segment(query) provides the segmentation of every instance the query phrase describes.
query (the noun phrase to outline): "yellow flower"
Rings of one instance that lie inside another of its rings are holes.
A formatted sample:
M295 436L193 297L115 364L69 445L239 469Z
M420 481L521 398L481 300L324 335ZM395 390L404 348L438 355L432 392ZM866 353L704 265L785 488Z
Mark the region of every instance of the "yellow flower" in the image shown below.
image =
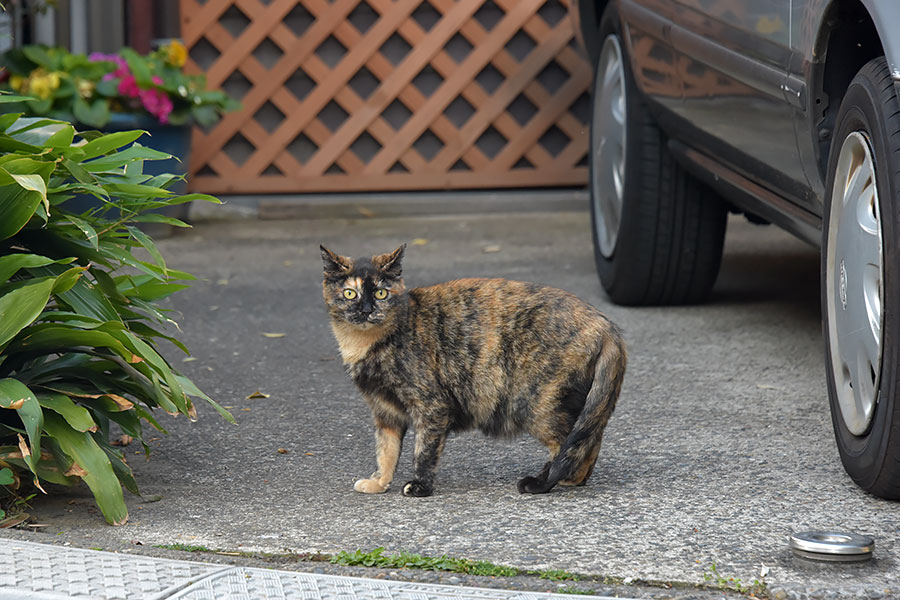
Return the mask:
M37 68L30 74L28 87L30 92L42 99L46 99L51 97L60 84L60 76L58 72L47 73L43 68Z
M187 55L188 55L186 47L178 40L173 40L166 48L166 60L171 64L177 67L183 67L187 59Z
M14 90L18 91L22 91L23 84L26 82L25 78L19 75L10 75L10 85Z

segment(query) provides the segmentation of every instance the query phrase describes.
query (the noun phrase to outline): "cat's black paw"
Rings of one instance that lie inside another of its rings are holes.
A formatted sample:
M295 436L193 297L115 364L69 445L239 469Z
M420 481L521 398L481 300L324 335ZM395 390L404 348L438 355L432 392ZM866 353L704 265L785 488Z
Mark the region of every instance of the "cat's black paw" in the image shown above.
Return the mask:
M526 494L524 493L534 494L547 493L552 486L548 487L545 480L533 477L524 477L518 481L517 488L520 494Z
M402 491L403 495L414 497L424 497L432 495L433 489L431 486L427 485L422 482L417 480L413 480L404 485Z

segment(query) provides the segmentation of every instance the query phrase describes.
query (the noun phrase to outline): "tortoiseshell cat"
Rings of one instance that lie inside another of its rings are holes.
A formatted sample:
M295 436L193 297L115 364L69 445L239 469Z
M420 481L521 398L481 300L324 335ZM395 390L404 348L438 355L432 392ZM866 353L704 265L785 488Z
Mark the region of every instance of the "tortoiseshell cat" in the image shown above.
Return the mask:
M355 490L366 493L383 493L392 481L405 432L410 424L415 428L414 477L401 491L408 496L432 495L435 467L449 432L477 428L490 436L509 436L527 431L549 448L550 459L537 476L521 478L517 486L520 493L545 493L556 485L583 485L591 475L600 448L602 435L619 395L626 367L626 349L618 328L596 309L565 291L539 285L500 279L463 279L407 291L400 274L405 244L391 253L352 260L320 246L324 263L323 294L346 369L372 410L375 424L377 470L369 478L356 481Z

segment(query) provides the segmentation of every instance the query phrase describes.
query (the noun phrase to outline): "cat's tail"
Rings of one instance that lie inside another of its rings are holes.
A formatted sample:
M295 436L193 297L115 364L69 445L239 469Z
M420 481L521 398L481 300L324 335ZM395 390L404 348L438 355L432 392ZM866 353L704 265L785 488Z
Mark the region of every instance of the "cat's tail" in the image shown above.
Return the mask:
M624 341L614 325L609 335L604 336L601 347L596 359L593 381L587 394L585 404L565 442L555 457L538 477L526 477L519 481L518 488L521 493L546 493L561 481L565 485L579 485L584 483L590 475L599 452L604 430L614 410L623 382L627 361L627 352Z

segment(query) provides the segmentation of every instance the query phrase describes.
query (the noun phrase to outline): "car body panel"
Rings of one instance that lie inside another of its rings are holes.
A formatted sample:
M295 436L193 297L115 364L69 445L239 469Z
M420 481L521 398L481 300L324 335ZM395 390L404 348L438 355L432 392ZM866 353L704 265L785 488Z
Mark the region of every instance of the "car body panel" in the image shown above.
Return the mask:
M819 243L816 227L820 228L825 188L823 160L829 149L829 131L822 118L827 108L841 101L821 92L830 28L836 26L835 14L856 0L612 0L618 7L636 85L648 98L661 126L682 146L676 153L691 171L700 174L736 206L778 224L812 242ZM900 3L896 0L860 0L879 34L895 83L900 89L900 36L892 33L900 19ZM607 2L603 0L573 0L573 12L589 55L594 52L597 21Z

